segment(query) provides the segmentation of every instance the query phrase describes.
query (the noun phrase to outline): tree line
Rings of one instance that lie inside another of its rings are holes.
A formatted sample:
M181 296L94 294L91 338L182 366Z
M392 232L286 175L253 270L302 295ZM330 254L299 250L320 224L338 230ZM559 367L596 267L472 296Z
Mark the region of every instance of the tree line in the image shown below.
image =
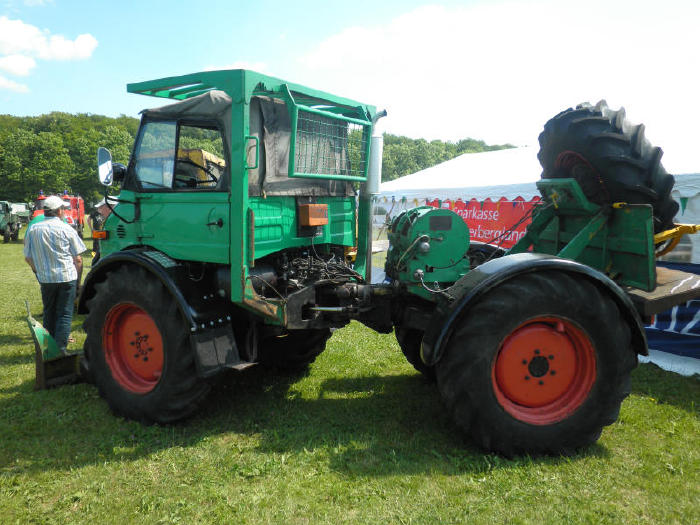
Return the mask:
M413 139L403 136L384 134L384 146L382 162L382 181L386 182L433 166L463 154L490 151L515 147L509 144L501 145L488 145L483 141L470 138L463 139L456 142L445 142L438 140Z
M128 161L134 137L138 127L138 119L125 116L114 118L89 114L70 114L54 112L33 117L19 117L0 114L0 199L18 202L28 202L35 199L40 190L47 194L68 192L82 196L91 204L100 199L101 188L96 175L96 151L99 146L105 146L111 151L115 161L124 163Z
M54 112L44 115L28 117L0 115L0 199L16 202L31 202L41 190L46 194L67 192L83 196L89 204L101 199L102 189L96 177L96 151L99 146L109 148L115 162L127 163L139 123L138 119L122 115L115 118L91 114L72 114ZM385 134L382 181L388 181L427 168L465 153L495 150L513 146L507 145L488 145L482 141L469 138L454 142L432 141Z

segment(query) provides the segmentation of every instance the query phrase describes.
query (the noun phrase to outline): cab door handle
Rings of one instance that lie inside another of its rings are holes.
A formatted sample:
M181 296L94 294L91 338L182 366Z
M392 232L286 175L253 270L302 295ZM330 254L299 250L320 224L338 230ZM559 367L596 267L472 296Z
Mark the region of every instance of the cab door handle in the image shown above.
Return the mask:
M222 218L220 218L216 221L207 223L206 225L209 226L218 226L219 228L223 227L223 225L224 223Z

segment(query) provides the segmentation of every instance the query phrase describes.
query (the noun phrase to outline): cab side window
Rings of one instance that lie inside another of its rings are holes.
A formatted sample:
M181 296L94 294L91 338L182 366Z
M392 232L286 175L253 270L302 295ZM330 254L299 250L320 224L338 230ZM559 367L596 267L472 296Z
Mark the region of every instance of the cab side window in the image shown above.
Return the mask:
M221 185L226 168L223 140L220 131L214 126L204 126L178 123L174 121L150 121L143 125L134 158L134 170L136 178L142 190L196 191L207 190L215 190Z
M179 137L177 155L175 166L175 189L206 190L216 189L222 179L226 169L226 165L223 142L221 134L217 128L211 128L189 125L181 125L179 131Z
M177 126L176 121L168 122L147 122L142 128L138 145L135 151L135 175L142 189L146 190L153 189L168 189L172 187L176 146Z

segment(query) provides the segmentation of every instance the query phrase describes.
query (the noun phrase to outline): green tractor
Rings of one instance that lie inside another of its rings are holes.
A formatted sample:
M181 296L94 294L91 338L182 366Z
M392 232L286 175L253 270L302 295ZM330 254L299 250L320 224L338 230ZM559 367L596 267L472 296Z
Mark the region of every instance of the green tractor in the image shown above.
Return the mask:
M19 233L22 223L20 217L14 211L10 202L6 201L0 201L0 233L3 238L3 242L7 243L11 240L15 241L18 239Z
M382 333L394 332L407 359L437 386L454 421L479 447L508 455L520 453L566 453L596 441L603 427L615 421L639 355L647 352L643 322L656 312L700 294L697 276L656 273L657 234L671 229L676 208L669 196L674 179L659 165L660 151L644 141L643 128L630 127L620 112L612 112L603 104L567 110L550 121L541 137L543 178L539 184L543 199L525 238L509 251L470 242L467 224L450 210L421 207L402 213L391 224L384 280L372 282L371 208L380 180L382 140L375 124L385 113L361 103L246 70L222 70L129 84L128 92L173 99L176 103L145 111L128 166L114 163L107 149L98 150L99 177L103 184L120 183L119 197L106 196L111 212L100 239L101 258L85 279L78 305L87 335L82 368L115 413L147 423L170 424L193 414L204 401L215 376L229 369L242 371L256 364L292 370L304 369L323 351L332 331L355 319Z

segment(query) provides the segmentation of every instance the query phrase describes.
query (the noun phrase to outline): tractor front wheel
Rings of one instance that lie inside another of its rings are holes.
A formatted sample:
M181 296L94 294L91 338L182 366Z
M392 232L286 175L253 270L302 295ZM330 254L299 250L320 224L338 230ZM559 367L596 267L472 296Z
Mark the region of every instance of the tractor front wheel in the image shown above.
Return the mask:
M636 355L631 347L631 333L615 302L594 283L559 271L541 271L518 276L498 286L479 299L456 323L441 360L435 365L439 390L454 420L482 448L509 456L519 453L568 454L597 440L603 427L616 421L623 399L628 395L630 371L636 366Z
M107 274L106 280L96 285L96 294L88 303L89 313L84 324L86 330L85 355L90 375L114 412L125 417L148 423L170 423L186 417L195 411L210 389L209 385L197 376L193 353L190 347L186 324L175 303L161 283L142 269L131 266L125 266Z

